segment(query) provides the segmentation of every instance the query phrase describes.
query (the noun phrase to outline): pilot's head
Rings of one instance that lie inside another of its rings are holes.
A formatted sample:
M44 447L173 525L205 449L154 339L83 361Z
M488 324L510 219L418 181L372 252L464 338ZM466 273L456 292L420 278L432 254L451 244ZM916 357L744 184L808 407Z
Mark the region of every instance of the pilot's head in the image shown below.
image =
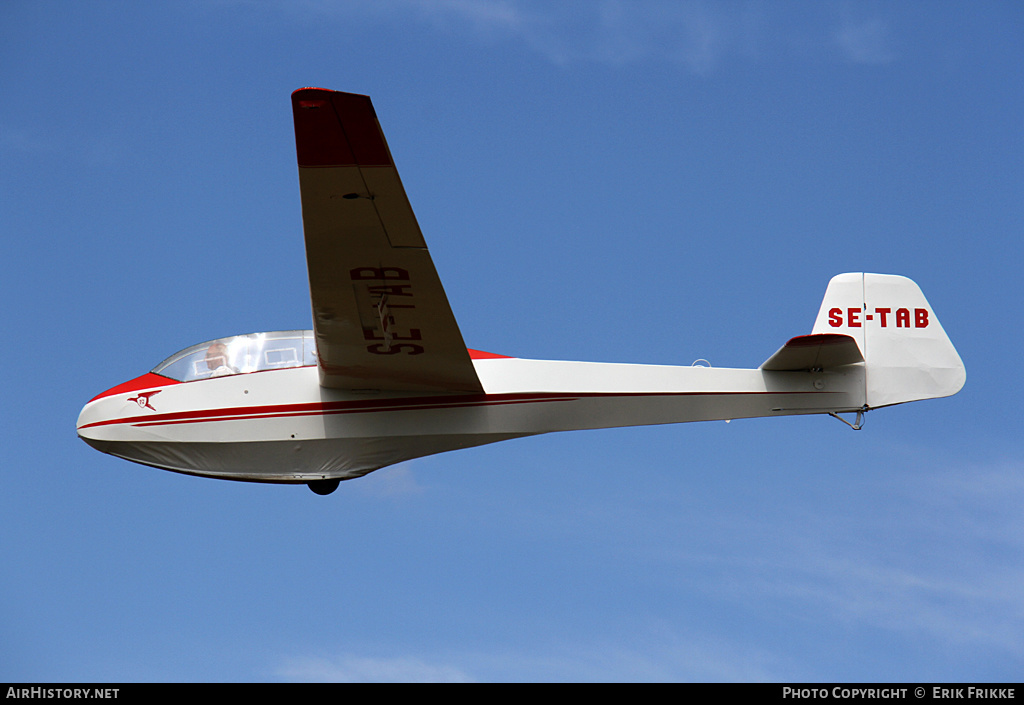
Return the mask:
M219 368L228 366L228 360L227 347L224 343L218 342L214 342L207 350L205 356L205 361L209 370L214 371Z

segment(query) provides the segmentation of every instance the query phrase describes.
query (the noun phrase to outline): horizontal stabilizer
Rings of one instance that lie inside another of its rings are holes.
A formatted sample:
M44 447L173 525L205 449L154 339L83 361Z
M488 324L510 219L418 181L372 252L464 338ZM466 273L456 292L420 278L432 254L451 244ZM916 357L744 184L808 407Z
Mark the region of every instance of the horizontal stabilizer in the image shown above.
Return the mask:
M849 364L864 362L864 358L855 339L851 336L839 334L813 334L794 337L760 366L760 370L775 371L801 371L819 369L828 369Z

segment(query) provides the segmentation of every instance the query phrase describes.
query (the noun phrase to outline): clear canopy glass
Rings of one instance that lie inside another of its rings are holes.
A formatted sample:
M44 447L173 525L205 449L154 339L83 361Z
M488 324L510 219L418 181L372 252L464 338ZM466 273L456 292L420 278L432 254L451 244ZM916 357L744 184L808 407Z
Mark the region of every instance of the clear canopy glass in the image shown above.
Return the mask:
M316 365L315 339L312 331L293 330L258 333L228 337L204 342L185 349L166 359L151 371L156 374L183 382L216 377L270 370Z

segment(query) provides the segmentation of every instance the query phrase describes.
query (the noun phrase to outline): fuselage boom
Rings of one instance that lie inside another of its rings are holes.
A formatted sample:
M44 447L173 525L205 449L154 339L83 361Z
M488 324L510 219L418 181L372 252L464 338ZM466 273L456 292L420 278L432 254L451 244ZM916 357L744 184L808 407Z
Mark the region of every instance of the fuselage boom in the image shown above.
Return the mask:
M81 411L79 434L98 449L126 459L179 472L232 479L279 482L306 482L319 479L349 479L401 461L436 453L549 432L858 410L863 404L863 367L846 365L841 372L770 372L765 370L526 360L511 357L473 360L485 393L408 393L367 389L340 390L320 386L316 366L264 371L148 387L98 396ZM151 385L161 377L151 375L141 379Z

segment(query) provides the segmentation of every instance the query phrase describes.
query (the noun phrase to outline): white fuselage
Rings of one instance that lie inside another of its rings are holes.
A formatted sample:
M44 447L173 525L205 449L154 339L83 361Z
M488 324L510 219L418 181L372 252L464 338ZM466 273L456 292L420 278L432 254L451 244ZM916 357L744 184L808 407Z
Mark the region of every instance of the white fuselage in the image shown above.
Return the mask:
M150 374L102 394L84 406L77 423L79 436L97 449L128 460L180 472L228 479L274 482L305 482L331 478L350 479L404 460L519 437L558 431L859 410L864 404L864 367L853 364L832 372L770 372L757 369L732 369L489 358L472 361L486 394L384 392L369 390L339 390L320 387L316 366L263 371L181 383Z

